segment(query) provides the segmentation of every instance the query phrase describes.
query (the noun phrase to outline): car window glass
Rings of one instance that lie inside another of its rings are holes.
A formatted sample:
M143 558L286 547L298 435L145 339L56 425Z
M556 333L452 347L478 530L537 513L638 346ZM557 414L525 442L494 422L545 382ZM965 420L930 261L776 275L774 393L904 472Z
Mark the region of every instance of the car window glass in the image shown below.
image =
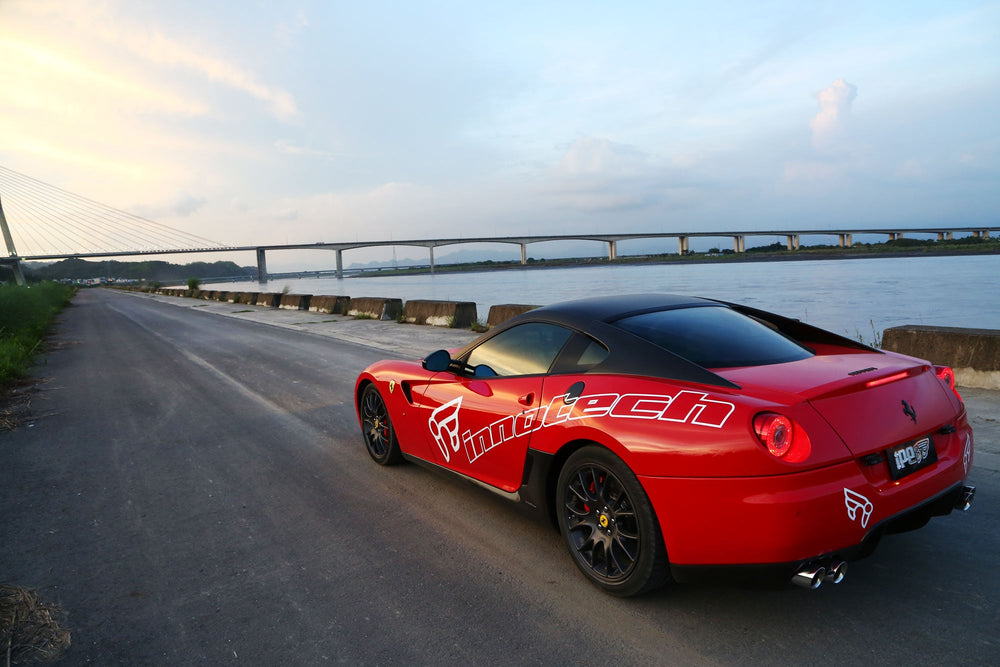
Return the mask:
M609 353L606 347L594 340L590 339L587 346L584 350L576 364L581 367L588 367L596 365L605 359Z
M504 376L538 374L546 373L556 356L572 332L562 327L545 323L526 323L504 331L490 338L472 350L466 362L470 366L475 367L481 365L489 366L497 375Z
M705 307L681 308L647 313L618 320L614 324L705 368L718 368L756 366L800 360L812 356L810 351L789 338L754 319L726 307L709 306Z

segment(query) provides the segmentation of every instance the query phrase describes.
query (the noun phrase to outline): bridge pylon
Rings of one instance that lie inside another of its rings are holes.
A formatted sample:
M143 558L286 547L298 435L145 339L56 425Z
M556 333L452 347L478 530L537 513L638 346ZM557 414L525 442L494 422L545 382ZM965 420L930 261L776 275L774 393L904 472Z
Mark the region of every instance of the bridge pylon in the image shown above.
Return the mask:
M2 207L2 201L0 201L0 226L8 254L7 258L0 258L0 264L9 265L14 274L16 285L25 286L26 282L21 267L20 262Z

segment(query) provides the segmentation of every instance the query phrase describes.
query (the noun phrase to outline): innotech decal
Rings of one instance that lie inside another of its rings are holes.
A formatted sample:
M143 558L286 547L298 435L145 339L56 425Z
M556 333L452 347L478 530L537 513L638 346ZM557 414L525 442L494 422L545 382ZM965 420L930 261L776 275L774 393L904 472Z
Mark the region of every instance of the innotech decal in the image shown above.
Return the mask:
M613 393L584 395L574 398L567 394L555 397L546 405L501 418L474 433L469 428L460 434L459 417L462 398L458 397L440 406L433 411L428 421L428 427L445 460L450 461L451 455L463 447L470 464L492 449L508 441L525 436L540 429L580 419L609 417L620 419L656 420L721 429L736 408L732 403L710 399L707 393L684 390L674 395L648 394L621 394Z

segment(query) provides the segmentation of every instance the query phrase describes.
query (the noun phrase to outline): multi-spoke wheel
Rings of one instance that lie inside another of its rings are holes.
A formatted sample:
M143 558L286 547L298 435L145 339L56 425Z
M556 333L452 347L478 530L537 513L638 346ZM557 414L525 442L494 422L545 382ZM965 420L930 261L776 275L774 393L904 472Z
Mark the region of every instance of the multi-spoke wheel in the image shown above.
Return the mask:
M559 525L575 563L589 579L609 592L623 596L635 595L660 586L668 579L667 558L660 528L648 498L634 474L620 458L602 447L588 446L577 451L568 459L559 476L556 500Z
M374 384L368 384L363 391L360 403L360 411L363 435L368 452L373 459L381 465L392 465L400 462L402 458L395 432L389 416L387 407L382 397Z

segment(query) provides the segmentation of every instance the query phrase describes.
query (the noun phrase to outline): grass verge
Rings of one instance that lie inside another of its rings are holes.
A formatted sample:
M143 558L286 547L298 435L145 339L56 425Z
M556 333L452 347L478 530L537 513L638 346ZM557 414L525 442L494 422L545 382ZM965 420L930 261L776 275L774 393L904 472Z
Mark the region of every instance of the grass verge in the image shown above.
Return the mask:
M76 290L71 286L50 282L32 285L27 287L10 285L0 286L0 390L14 381L26 376L45 335L55 315L68 305Z

